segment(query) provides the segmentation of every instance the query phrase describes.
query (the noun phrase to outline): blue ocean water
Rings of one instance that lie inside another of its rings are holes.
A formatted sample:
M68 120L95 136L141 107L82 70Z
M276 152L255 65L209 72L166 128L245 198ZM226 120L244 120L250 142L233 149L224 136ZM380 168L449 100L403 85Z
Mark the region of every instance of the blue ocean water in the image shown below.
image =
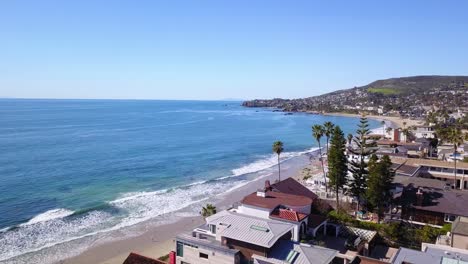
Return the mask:
M239 102L203 101L75 100L35 100L1 99L0 104L0 227L0 261L100 231L128 226L187 206L194 202L233 188L243 180L242 176L276 165L276 158L271 152L272 141L281 140L286 144L283 159L292 158L317 145L311 136L311 125L328 121L339 124L345 133L353 133L359 120L355 118L301 114L287 115L267 109L243 108ZM379 122L370 120L371 127L377 127Z

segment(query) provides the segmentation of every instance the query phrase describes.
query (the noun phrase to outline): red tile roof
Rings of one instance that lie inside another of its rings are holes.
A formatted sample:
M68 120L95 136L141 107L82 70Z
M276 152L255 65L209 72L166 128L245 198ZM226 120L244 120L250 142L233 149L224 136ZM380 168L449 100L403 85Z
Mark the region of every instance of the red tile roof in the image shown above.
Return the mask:
M312 204L313 200L305 196L294 195L286 193L275 191L265 191L265 197L257 196L257 193L255 192L245 197L241 202L243 204L264 208L270 209L274 209L280 205L283 205L287 207L306 206Z
M306 218L307 216L306 214L300 213L293 210L283 209L279 208L281 209L274 210L270 216L276 218L278 218L286 220L299 222Z
M271 185L272 189L284 193L296 195L303 196L310 198L313 201L318 198L318 195L311 191L303 185L292 178L288 178L284 180Z
M166 264L168 263L158 260L147 257L134 253L130 253L126 260L122 263L125 264Z

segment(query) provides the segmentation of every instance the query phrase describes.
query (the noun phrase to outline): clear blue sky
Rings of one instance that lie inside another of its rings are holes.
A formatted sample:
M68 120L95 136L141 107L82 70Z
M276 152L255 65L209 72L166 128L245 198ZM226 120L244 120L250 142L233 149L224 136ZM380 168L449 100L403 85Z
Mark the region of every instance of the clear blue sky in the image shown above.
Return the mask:
M0 2L0 97L43 98L114 98L181 99L266 98L278 97L293 98L317 95L325 92L362 85L377 79L402 76L435 74L446 75L468 75L468 0L422 1L346 1L283 1L268 0L204 1L84 1L13 0Z

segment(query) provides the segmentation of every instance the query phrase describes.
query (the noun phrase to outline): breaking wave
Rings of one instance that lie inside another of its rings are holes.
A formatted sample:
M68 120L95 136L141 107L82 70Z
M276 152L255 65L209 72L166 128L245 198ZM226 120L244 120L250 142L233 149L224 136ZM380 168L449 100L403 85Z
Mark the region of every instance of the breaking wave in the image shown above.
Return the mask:
M49 221L54 219L63 218L73 214L75 212L70 210L59 208L61 209L55 209L47 211L36 216L31 219L27 222L20 225L22 226L34 224L36 223Z
M162 190L127 193L98 207L75 212L67 209L53 209L40 214L26 222L15 227L11 227L0 232L0 261L8 260L24 254L33 252L67 242L134 225L158 216L174 212L217 195L225 193L245 185L250 181L237 177L239 176L264 170L276 165L277 161L276 155L267 155L251 163L233 170L229 176L211 180L197 182L174 188ZM307 153L312 153L319 148L314 148L309 150L300 152L288 152L281 155L282 162ZM194 206L188 214L197 216L199 208Z
M232 172L233 176L238 176L246 174L251 173L257 172L277 165L277 154L272 154L270 155L266 155L262 157L256 161L248 164L236 169L233 169ZM296 152L288 152L282 153L280 157L280 161L283 162L292 158L300 156L309 153L313 153L319 150L319 148L312 148L306 151Z

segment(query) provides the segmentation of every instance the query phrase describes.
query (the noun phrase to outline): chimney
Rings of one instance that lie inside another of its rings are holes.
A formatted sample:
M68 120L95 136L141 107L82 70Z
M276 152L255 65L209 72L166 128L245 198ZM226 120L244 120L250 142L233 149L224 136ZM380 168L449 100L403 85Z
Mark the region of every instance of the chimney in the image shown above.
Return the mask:
M265 191L271 191L272 189L271 185L269 180L266 180L265 183Z
M169 264L176 264L176 255L174 251L171 251L169 254Z
M418 206L422 206L423 202L424 194L424 192L420 189L419 188L416 194L416 205Z
M397 129L392 130L394 131L394 138L393 140L397 142L400 142L400 131L401 130Z

